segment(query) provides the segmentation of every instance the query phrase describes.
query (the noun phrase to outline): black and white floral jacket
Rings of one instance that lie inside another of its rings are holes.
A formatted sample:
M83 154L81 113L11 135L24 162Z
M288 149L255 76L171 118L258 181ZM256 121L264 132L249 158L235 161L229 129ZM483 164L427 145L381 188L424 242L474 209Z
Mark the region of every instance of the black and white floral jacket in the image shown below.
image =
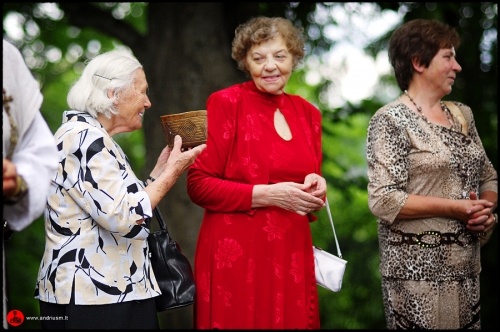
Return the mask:
M123 151L97 120L85 112L67 111L63 115L63 124L57 131L55 136L59 153L59 167L52 180L45 213L46 245L38 275L35 293L35 297L42 301L63 304L69 304L73 286L75 291L75 304L85 305L106 304L150 298L159 295L159 288L150 264L147 240L149 233L149 218L153 215L149 197L143 190L143 183L136 178ZM145 219L145 223L137 224L140 219Z

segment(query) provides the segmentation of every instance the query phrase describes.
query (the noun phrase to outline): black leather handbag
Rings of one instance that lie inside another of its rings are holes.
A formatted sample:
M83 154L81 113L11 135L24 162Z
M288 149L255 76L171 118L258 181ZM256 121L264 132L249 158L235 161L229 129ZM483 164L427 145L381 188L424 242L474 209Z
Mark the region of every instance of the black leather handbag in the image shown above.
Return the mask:
M148 238L149 249L152 268L159 286L162 295L155 297L156 304L156 308L158 312L185 306L193 304L195 299L195 287L194 278L191 265L189 261L182 253L180 247L177 242L173 241L168 232L166 224L157 206L154 212L161 229L150 234Z

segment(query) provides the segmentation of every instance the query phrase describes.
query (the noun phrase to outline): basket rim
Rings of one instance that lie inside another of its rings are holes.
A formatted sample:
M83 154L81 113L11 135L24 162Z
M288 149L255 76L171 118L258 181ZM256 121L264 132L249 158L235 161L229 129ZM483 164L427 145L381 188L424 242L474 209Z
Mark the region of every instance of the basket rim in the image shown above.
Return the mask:
M160 116L161 119L168 118L174 116L190 117L194 117L201 116L201 117L206 116L207 112L206 110L196 110L194 111L189 111L178 113L163 115Z

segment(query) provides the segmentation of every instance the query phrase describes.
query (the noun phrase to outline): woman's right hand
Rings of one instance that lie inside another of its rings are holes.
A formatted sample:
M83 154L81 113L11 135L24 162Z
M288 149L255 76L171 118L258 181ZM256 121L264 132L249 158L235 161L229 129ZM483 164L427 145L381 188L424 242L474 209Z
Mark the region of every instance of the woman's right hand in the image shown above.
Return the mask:
M487 215L491 214L490 209L493 205L493 203L487 200L483 199L477 199L475 195L471 195L471 199L464 199L453 201L457 206L454 210L455 211L454 216L457 219L466 224L468 224L472 217L472 215L478 216L483 214Z
M167 164L172 149L167 145L162 151L159 156L157 160L157 162L154 168L150 174L153 178L158 178L164 170Z
M303 216L314 211L317 211L324 207L325 204L323 200L307 192L310 187L310 184L302 184L291 182L284 182L270 185L255 185L252 197L252 207L276 206L296 213Z
M486 199L477 199L473 193L471 193L471 199L451 199L439 197L409 194L405 204L395 219L415 219L441 217L450 218L461 221L465 225L470 224L472 219L479 218L483 221L483 215L490 215L494 204L490 201ZM470 230L470 225L466 227Z
M181 151L182 141L180 136L176 135L173 148L170 151L165 148L159 158L157 165L161 164L162 166L158 168L154 167L157 172L159 168L163 168L160 174L156 177L156 181L149 184L144 190L148 195L150 199L152 208L156 207L160 201L173 186L177 180L194 162L197 156L206 148L206 144L202 144L183 152Z
M469 214L469 219L466 224L468 230L474 233L483 233L487 232L492 229L495 225L495 220L492 214L493 212L493 202L489 202L492 206L484 205L477 202L484 201L484 199L479 201L476 192L470 192L470 199L473 203L477 203L472 208L467 211Z
M3 196L6 197L10 197L15 193L17 184L16 181L17 173L15 164L13 163L9 160L5 158L3 158Z
M162 173L166 172L173 175L176 179L193 164L197 156L206 148L206 144L202 144L184 151L183 152L181 148L182 144L182 138L178 135L176 135L174 141L174 145L167 158L164 169Z

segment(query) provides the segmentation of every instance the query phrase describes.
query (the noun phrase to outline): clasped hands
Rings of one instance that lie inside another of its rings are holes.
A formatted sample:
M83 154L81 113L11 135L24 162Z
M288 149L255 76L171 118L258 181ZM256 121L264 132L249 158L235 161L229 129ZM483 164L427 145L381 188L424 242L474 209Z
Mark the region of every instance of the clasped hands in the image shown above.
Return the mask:
M485 235L480 233L485 233L489 231L494 227L497 222L495 215L492 213L494 209L494 203L484 199L478 199L476 192L470 192L470 200L467 202L469 206L466 206L466 212L467 216L463 219L466 219L466 228L470 231L479 235Z
M284 209L295 212L300 215L306 215L314 211L318 211L325 206L324 198L326 194L326 180L317 174L311 173L305 177L303 184L292 182L285 182L274 184L275 193L274 197L275 205Z

